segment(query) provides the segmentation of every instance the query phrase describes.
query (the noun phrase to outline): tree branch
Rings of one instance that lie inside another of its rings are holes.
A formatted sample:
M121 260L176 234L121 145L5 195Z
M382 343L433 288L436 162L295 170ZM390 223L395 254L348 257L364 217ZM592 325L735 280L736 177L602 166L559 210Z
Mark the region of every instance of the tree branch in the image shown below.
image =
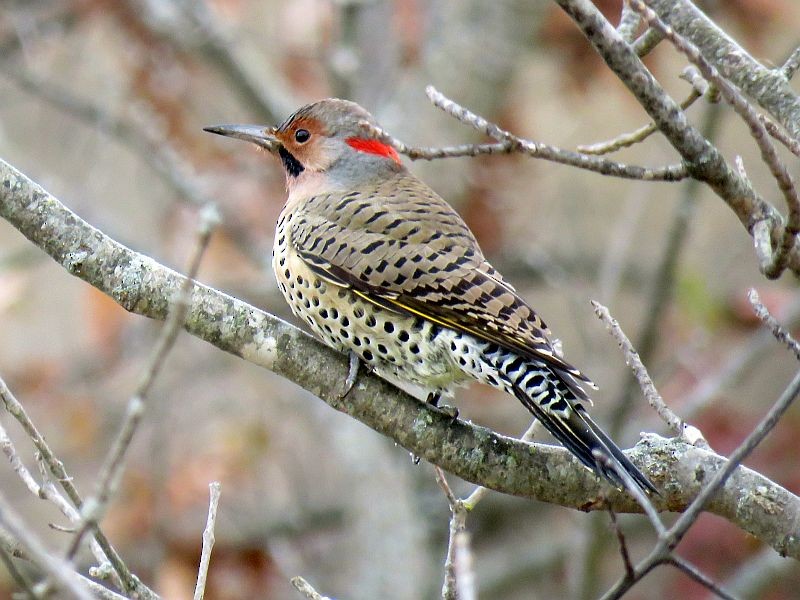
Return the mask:
M660 19L669 25L679 34L693 43L707 60L726 78L767 111L787 129L793 137L800 139L800 96L791 88L785 68L769 69L755 59L690 0L646 0L646 4L659 15Z
M521 442L462 421L452 422L450 418L372 375L362 375L345 400L339 396L348 372L348 358L330 349L298 329L239 300L202 285L195 284L184 328L199 338L295 382L336 409L351 416L392 439L411 452L468 481L505 493L536 499L586 511L613 508L617 513L641 511L637 503L623 491L611 490L561 448ZM161 320L166 318L170 300L185 277L123 246L79 218L46 191L0 159L0 215L67 270L102 291L130 312ZM741 466L732 474L732 481L716 494L706 509L725 518L782 553L800 559L800 499L758 473ZM658 510L682 511L688 505L708 478L724 466L726 459L679 441L649 436L627 454L664 492L656 501Z
M776 247L784 237L783 216L756 192L750 182L727 163L721 153L690 123L678 104L669 96L641 61L632 47L626 43L590 0L555 0L575 22L606 63L627 87L656 124L661 132L682 157L691 175L710 186L738 217L752 236L757 224L764 222L772 247ZM788 269L800 274L800 252L796 243L788 255ZM649 2L655 8L656 2Z

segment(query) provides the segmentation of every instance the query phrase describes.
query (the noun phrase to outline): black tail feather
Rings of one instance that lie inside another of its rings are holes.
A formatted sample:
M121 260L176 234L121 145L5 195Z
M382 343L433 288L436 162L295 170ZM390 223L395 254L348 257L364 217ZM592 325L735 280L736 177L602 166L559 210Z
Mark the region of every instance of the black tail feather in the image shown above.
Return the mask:
M614 485L623 489L625 485L617 470L620 469L628 473L635 483L646 493L658 495L658 491L645 475L629 460L622 451L592 419L572 395L571 390L560 385L558 380L553 381L557 376L550 371L548 379L549 384L546 396L534 398L517 384L512 387L514 394L556 439L580 460L583 464ZM608 461L599 460L594 454L595 450L601 453ZM558 405L564 405L567 410L553 410ZM608 464L609 460L613 465Z

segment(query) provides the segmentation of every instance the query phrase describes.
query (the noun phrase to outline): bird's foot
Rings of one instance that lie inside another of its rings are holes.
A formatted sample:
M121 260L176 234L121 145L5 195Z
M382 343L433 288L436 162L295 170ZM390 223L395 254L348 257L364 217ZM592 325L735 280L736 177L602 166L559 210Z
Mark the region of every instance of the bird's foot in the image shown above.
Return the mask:
M348 375L345 381L345 389L339 398L344 399L350 392L353 388L357 380L358 375L361 362L359 356L353 351L349 351L349 370Z
M439 405L439 401L441 400L441 394L438 392L430 392L427 397L426 402L434 408L438 412L450 418L451 424L457 422L459 414L459 409L456 407L445 405Z

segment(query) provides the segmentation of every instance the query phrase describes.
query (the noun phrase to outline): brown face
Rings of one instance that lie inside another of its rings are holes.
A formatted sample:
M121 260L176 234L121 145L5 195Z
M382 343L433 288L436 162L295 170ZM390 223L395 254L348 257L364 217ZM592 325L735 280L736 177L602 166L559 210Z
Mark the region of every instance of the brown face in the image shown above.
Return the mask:
M308 116L299 116L277 129L274 134L281 145L279 152L286 168L289 173L296 176L303 170L316 171L324 170L332 162L332 156L328 150L327 143L330 139L324 126L319 119Z

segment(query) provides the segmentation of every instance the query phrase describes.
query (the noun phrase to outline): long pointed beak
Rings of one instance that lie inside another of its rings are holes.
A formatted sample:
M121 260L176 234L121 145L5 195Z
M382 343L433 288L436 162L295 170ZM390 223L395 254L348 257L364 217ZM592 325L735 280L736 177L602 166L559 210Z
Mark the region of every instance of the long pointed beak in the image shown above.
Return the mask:
M205 127L204 131L245 141L253 143L271 152L276 152L281 144L274 135L274 128L257 125L220 125L218 126Z

